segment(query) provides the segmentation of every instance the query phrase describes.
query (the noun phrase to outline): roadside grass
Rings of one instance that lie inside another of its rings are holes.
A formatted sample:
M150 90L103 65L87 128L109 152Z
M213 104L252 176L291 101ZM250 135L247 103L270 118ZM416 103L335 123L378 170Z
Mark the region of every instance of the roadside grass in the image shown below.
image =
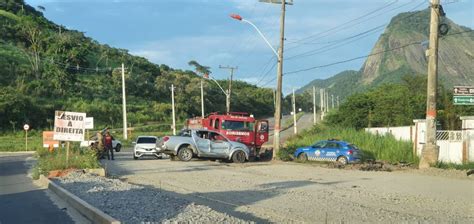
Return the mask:
M56 170L62 170L71 168L76 169L100 168L100 164L94 151L87 148L79 148L76 146L71 148L69 154L69 160L70 161L66 162L66 156L67 154L65 149L61 149L50 152L45 148L38 149L36 152L37 162L33 168L32 173L32 177L37 180L41 174L48 175L49 171Z
M467 170L474 169L474 162L472 162L461 164L446 163L442 162L439 162L435 164L434 167L442 169L448 169L463 170Z
M414 156L412 150L412 143L408 141L400 141L389 135L373 135L361 130L359 131L351 128L335 127L330 127L320 124L299 134L288 139L287 144L279 153L280 160L291 160L290 156L295 152L297 148L310 145L317 141L331 139L338 139L352 143L358 146L363 152L362 160L372 159L388 161L392 163L405 162L414 164L418 164L418 157Z
M0 135L0 152L4 152L27 151L37 151L37 150L42 148L42 132L39 132L34 130L28 132L28 146L29 147L25 148L25 133L26 132L22 131L15 133L11 133Z

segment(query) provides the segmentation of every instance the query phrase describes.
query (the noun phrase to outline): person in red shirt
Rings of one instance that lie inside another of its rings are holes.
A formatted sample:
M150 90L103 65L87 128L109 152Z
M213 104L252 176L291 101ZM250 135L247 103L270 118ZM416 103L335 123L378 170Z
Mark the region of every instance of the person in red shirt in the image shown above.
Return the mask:
M106 151L108 160L112 159L113 161L114 159L114 155L112 142L114 139L112 135L111 135L109 131L106 131L105 135L103 139L104 143L104 147Z

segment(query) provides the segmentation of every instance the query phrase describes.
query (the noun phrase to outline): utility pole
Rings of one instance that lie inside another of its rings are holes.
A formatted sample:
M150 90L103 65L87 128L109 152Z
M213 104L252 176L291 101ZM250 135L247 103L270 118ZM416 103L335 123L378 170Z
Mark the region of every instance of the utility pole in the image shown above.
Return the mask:
M420 159L419 168L429 168L430 166L438 161L439 152L439 148L436 144L436 125L437 107L436 102L437 90L438 56L438 35L439 21L440 7L439 0L431 0L431 12L430 31L428 55L429 55L428 68L427 95L426 124L426 140L422 150L421 161Z
M174 94L174 90L175 88L173 84L171 85L172 99L172 120L173 124L172 122L173 135L176 135L176 128L175 113L175 109Z
M326 89L325 94L325 108L326 112L329 112L329 93Z
M294 126L293 124L294 128L294 134L297 134L297 127L296 112L295 91L293 87L292 105L293 109L293 114Z
M122 63L122 95L123 101L122 99L123 109L123 136L124 140L127 140L127 124L126 107L126 101L125 84L125 72L124 63Z
M226 109L229 114L230 111L231 98L232 84L234 70L238 69L238 67L223 66L219 65L219 68L222 69L226 69L230 70L230 79L228 88L226 96Z
M286 0L282 0L281 3L280 31L280 46L278 52L278 57L277 78L276 101L276 105L274 117L275 119L274 135L273 150L273 159L276 160L278 159L277 155L278 155L280 148L280 139L281 117L281 106L282 84L283 58L284 44L284 38L285 18L286 4Z
M313 124L316 124L316 93L315 86L313 86Z
M334 104L335 106L334 101L334 96L332 93L331 95L332 109L334 109Z
M337 108L339 108L339 96L337 96Z
M320 106L321 116L321 120L324 120L325 109L324 104L325 106L324 99L324 91L326 91L322 88L321 90L320 88Z
M201 102L202 118L206 117L205 116L204 105L204 96L203 85L203 81L201 78L201 84L200 82L201 86Z

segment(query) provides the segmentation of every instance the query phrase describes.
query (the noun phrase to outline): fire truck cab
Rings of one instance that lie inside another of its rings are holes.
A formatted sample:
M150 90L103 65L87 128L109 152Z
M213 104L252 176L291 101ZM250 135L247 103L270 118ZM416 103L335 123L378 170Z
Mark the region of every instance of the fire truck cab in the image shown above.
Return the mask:
M257 120L251 115L245 112L230 112L225 114L212 113L205 118L199 117L191 118L186 121L185 127L189 129L206 129L215 131L221 133L231 140L234 141L240 142L248 146L250 150L250 156L258 158L260 149L264 143L268 141L269 124L267 120Z

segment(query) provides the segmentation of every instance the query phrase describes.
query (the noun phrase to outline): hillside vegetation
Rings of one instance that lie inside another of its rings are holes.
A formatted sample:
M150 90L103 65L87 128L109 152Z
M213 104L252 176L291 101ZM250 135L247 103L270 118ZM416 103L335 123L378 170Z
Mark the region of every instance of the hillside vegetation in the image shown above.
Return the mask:
M131 55L127 50L114 48L105 44L101 44L78 31L71 30L47 20L42 14L40 9L34 9L22 0L0 0L0 132L17 130L26 122L34 129L42 129L51 127L55 110L61 110L87 112L87 116L95 117L96 128L120 126L122 117L121 63L125 63L128 120L132 125L151 121L167 123L171 120L171 83L176 86L175 100L178 119L182 120L191 116L200 115L200 86L201 76L192 71L186 71L175 69L163 64L159 65L150 62L144 58ZM258 117L267 116L273 112L272 90L260 88L241 81L233 81L232 111L247 111ZM214 82L205 81L205 108L207 112L225 111L225 96ZM226 86L228 81L218 81L222 86Z

